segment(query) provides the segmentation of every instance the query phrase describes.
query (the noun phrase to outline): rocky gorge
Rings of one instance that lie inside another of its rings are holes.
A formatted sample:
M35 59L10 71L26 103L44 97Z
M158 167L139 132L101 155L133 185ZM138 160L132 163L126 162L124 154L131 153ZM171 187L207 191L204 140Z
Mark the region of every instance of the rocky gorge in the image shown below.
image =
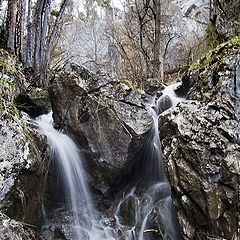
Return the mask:
M139 89L126 80L119 81L106 75L96 75L73 63L53 73L48 93L39 90L39 95L31 89L30 85L24 84L20 89L19 82L27 82L21 71L21 66L9 55L5 51L1 51L1 144L1 205L1 224L0 236L3 239L36 239L44 239L40 230L42 223L42 204L44 200L49 207L56 199L54 195L55 178L54 169L48 171L49 149L45 136L39 132L33 118L49 111L49 100L52 108L55 128L62 129L74 140L85 160L86 178L99 211L107 215L108 225L114 228L119 222L129 228L134 227L133 220L139 206L135 203L147 201L147 194L157 192L156 188L150 189L146 186L140 186L136 179L139 175L139 164L153 120L146 107L146 98L149 92L149 86L144 90ZM216 48L189 69L182 79L182 84L175 91L178 96L186 96L186 100L170 108L171 103L164 103L165 107L158 118L159 135L161 140L166 174L172 189L172 195L180 230L184 239L226 239L237 240L239 236L239 193L240 155L239 142L240 128L239 124L240 104L240 49L239 38L235 38ZM149 214L152 232L142 231L143 236L135 239L166 239L159 220L158 203ZM59 228L51 228L53 239L71 239ZM154 88L153 95L161 96L164 87L160 84ZM114 239L131 239L121 230ZM45 175L50 176L44 190ZM18 110L26 111L30 117ZM136 190L130 192L135 183ZM125 192L125 197L119 202ZM136 224L136 228L143 226Z

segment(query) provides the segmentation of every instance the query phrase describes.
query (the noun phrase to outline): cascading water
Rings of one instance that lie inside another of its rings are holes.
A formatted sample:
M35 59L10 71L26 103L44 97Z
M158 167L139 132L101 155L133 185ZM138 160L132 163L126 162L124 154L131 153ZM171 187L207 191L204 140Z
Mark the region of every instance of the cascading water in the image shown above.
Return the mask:
M75 144L68 136L53 128L51 113L41 116L37 121L41 132L47 136L49 146L51 147L52 158L58 166L63 191L65 196L65 204L64 208L69 212L67 214L70 218L70 223L71 235L68 239L77 240L111 240L120 238L126 240L139 240L158 239L160 234L165 240L179 240L183 239L181 235L171 197L171 188L164 171L164 165L158 129L158 115L173 105L182 100L175 95L173 90L173 86L165 88L161 97L156 102L154 97L150 96L146 103L146 108L153 119L153 123L151 128L145 141L145 145L139 163L135 168L134 181L135 186L119 201L114 215L115 221L115 228L107 226L106 221L95 208L87 185L85 179L85 174L82 163L82 158ZM134 209L134 214L126 213L132 215L132 219L127 222L122 222L121 214L123 205L127 203ZM54 237L50 238L46 239L55 239ZM156 222L156 215L158 219Z
M119 214L119 210L124 202L128 201L129 195L134 196L136 202L138 202L140 206L138 206L136 216L132 227L126 231L123 226L120 221L121 217L117 217L119 230L128 232L125 236L125 240L141 240L154 239L157 231L155 228L156 223L153 223L152 215L158 215L162 231L161 236L167 240L180 240L184 238L181 235L176 215L171 196L171 188L164 171L163 155L162 152L158 129L158 116L170 107L173 106L184 99L178 97L173 90L176 86L175 84L165 88L161 97L155 102L155 97L149 96L146 102L146 108L153 119L153 125L149 132L145 142L145 147L139 162L135 170L135 180L137 187L143 188L144 185L145 187L144 193L140 193L135 189L131 191L131 194L128 194L119 202L115 216Z
M70 212L72 212L72 219L71 224L73 229L71 239L76 240L111 240L112 239L111 229L101 223L101 219L97 211L94 206L88 187L85 180L85 173L82 164L82 159L78 150L71 138L55 129L52 124L52 112L47 115L42 115L37 121L41 132L47 136L48 143L51 149L52 158L56 160L62 178L64 193L66 197L67 203L66 209Z

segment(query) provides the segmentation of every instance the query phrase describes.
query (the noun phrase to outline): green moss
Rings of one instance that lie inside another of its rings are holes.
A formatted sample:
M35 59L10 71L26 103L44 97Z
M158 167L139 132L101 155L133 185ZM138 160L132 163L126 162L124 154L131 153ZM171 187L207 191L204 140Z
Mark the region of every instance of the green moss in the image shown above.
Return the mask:
M13 119L16 115L18 111L17 110L13 102L15 93L15 87L11 79L7 78L1 78L0 81L0 112L1 110L0 117L7 119Z
M207 51L214 48L220 44L220 42L219 38L217 34L216 27L212 22L209 22L206 27L205 32L205 38Z
M58 16L59 13L60 12L56 10L52 10L51 12L51 16L56 17Z
M240 46L240 36L233 36L233 38L232 36L228 42L230 42L228 43L236 46Z
M219 60L227 53L229 49L231 49L235 47L240 47L240 36L235 36L231 38L228 41L218 45L217 47L209 51L208 52L204 57L200 59L195 63L191 66L190 70L200 70L213 64L218 64Z
M2 59L0 59L0 70L2 70L2 69L7 67L7 66L6 62Z
M126 79L122 79L121 81L120 79L120 82L125 84L134 91L139 94L143 94L141 95L145 94L144 90L143 90L139 88L130 81L131 80Z
M127 79L123 79L121 80L120 81L120 82L126 84L129 88L134 89L133 83L131 81Z

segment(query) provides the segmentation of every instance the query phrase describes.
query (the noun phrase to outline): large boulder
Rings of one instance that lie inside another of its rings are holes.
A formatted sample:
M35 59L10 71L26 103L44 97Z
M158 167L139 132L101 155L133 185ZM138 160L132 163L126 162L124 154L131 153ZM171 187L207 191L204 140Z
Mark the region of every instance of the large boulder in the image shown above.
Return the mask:
M89 171L92 177L94 187L104 192L116 181L118 177L127 166L133 164L136 157L143 145L144 136L151 126L152 119L144 107L142 97L142 91L135 88L127 81L115 81L106 76L93 76L89 73L83 75L81 68L76 65L71 65L56 74L49 91L52 104L55 123L66 130L75 140L78 144L86 159Z
M213 236L217 239L237 239L239 207L240 148L240 125L239 121L240 91L240 52L239 45L228 43L222 45L205 58L201 60L199 64L192 69L184 79L184 85L185 89L189 89L187 97L189 101L180 104L175 108L163 113L159 119L160 135L162 139L166 169L171 183L180 223L184 232L189 239L212 239Z

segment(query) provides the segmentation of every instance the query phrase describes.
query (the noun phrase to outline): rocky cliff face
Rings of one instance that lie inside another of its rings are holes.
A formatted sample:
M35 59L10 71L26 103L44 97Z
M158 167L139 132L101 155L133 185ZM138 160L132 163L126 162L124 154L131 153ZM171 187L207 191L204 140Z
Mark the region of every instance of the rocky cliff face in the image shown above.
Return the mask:
M12 57L5 52L1 50L0 55L1 70L0 89L0 144L1 148L0 157L0 223L1 227L0 234L0 239L41 239L29 226L31 226L36 231L40 222L41 209L40 204L42 200L42 183L44 172L46 171L47 155L47 147L44 142L45 138L36 131L36 128L28 117L22 114L14 105L14 100L20 92L18 85L20 80L25 81L24 76L21 72L20 67Z
M89 169L92 174L94 187L104 192L112 185L127 166L130 167L143 145L144 135L149 129L152 121L150 116L142 105L141 91L137 90L127 82L114 81L106 76L93 76L85 70L76 65L70 65L68 69L64 69L56 75L50 89L50 94L54 115L55 122L67 131L75 140L81 146L81 150L85 155Z
M240 134L239 114L240 94L240 47L236 38L235 43L231 42L222 45L200 61L183 79L185 90L188 91L187 97L188 101L180 104L177 107L166 112L160 117L160 135L162 139L166 168L171 182L173 193L178 210L179 219L184 232L189 239L212 239L211 237L218 239L237 239L239 207L240 144L239 140Z
M239 35L240 33L239 23L240 19L239 10L240 6L240 2L237 0L220 0L216 1L213 1L212 4L213 4L212 11L212 17L215 18L216 24L216 28L220 36L228 37L234 35Z

